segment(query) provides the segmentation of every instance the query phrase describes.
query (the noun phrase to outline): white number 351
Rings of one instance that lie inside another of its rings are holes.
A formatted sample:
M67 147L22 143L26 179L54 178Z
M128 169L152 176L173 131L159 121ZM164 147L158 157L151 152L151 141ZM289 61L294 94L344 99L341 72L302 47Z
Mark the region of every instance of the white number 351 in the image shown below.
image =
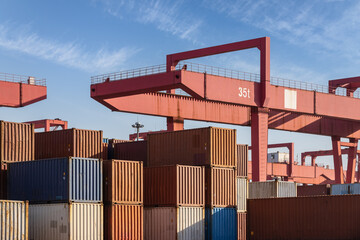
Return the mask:
M246 88L239 87L239 97L250 98L250 89Z

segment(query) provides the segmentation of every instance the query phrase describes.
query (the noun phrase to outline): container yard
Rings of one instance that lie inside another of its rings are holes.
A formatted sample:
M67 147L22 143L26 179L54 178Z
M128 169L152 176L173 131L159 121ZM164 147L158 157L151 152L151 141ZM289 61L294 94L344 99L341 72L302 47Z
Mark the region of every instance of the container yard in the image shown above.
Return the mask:
M129 136L129 140L104 138L102 130L67 128L67 121L47 119L25 123L0 121L0 218L0 240L131 240L220 240L275 239L360 239L360 232L357 219L360 212L360 189L358 164L359 114L341 108L340 103L356 107L359 100L353 97L353 92L342 95L337 92L337 88L357 89L358 78L330 80L326 91L300 84L287 84L270 76L270 37L249 40L167 55L166 65L95 76L91 78L91 98L113 111L117 111L167 117L167 130L138 133L142 126L139 122L131 126L138 132ZM248 49L257 48L260 54L260 74L251 76L184 62L189 59ZM268 143L268 129L331 136L332 150L304 152L300 161L294 157L294 143ZM184 120L206 121L251 127L251 146L239 141L237 129L214 127L184 129ZM28 81L13 83L17 90L22 91L22 84L41 89L26 97L40 100L45 86L33 84L33 78L29 77ZM334 170L317 165L315 157L332 155ZM270 148L288 148L289 152L269 152ZM347 170L343 168L342 153L347 155ZM305 156L311 156L311 165L305 165ZM229 96L217 91L220 82L222 91L228 91ZM186 95L176 93L180 88ZM7 104L12 107L24 107L20 105Z

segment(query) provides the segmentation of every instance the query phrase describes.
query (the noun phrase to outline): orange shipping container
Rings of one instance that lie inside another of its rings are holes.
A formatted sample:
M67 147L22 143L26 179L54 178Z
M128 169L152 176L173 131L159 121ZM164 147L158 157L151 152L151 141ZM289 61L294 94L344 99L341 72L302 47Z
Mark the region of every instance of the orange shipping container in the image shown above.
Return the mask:
M130 142L114 143L113 146L113 154L111 158L116 159L128 160L141 161L143 162L144 166L146 166L147 158L147 141L133 141L135 142Z
M206 204L207 207L236 207L236 170L233 168L208 167L207 167L206 170L205 184Z
M247 222L246 216L247 218L246 213L239 213L238 211L237 216L237 239L240 240L246 240L246 230L247 232L246 225L246 220Z
M175 165L175 164L194 165L206 165L228 167L236 167L236 130L211 127L204 128L170 132L156 133L148 135L148 166Z
M1 166L5 163L10 162L27 161L34 160L35 155L34 146L34 126L31 124L23 123L19 123L0 121L0 154Z
M105 217L104 223L105 229L105 240L143 240L143 205L128 205L112 204L110 205L105 205L104 209Z
M172 166L150 167L145 168L144 173L145 190L144 195L144 202L145 206L198 206L200 207L205 205L205 171L204 167L177 165Z
M72 157L95 158L102 159L102 131L98 131L77 129L76 128L63 130L37 133L35 133L35 158L38 159L54 158L59 157Z
M247 177L248 158L248 145L238 144L237 145L237 176L240 177Z
M118 203L127 204L143 204L143 163L139 161L115 160L109 160L103 162L104 188L104 202Z

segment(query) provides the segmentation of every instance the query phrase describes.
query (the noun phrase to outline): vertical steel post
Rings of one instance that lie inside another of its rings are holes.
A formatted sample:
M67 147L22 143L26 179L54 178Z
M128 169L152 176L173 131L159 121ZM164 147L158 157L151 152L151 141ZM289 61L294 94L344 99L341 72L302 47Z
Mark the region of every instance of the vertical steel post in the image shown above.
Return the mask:
M335 179L335 183L339 184L343 184L344 183L343 168L342 164L341 147L340 137L332 136L332 141L333 153L334 161Z
M167 117L167 131L174 131L183 130L184 128L184 119L181 118Z
M352 147L349 147L348 156L348 164L346 176L346 183L354 183L355 179L355 170L356 162L357 148L358 140L353 138L351 138L350 141L350 143L354 143L356 145Z

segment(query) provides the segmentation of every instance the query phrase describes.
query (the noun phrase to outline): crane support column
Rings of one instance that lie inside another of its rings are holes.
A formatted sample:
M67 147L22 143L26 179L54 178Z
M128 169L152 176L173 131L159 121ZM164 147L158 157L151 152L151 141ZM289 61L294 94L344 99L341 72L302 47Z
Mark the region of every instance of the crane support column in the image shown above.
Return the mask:
M344 183L343 168L342 164L341 147L340 137L334 136L332 136L332 141L333 151L334 161L335 179L335 183L339 184L343 184Z
M267 181L267 160L268 138L268 109L264 108L257 108L253 107L251 114L251 134L252 156L252 181Z
M349 183L354 183L355 179L355 175L356 157L357 153L358 139L351 138L349 142L354 144L354 146L349 147L348 156L348 164L346 176L346 182Z
M167 117L167 131L176 131L183 130L184 128L184 119L181 118Z

